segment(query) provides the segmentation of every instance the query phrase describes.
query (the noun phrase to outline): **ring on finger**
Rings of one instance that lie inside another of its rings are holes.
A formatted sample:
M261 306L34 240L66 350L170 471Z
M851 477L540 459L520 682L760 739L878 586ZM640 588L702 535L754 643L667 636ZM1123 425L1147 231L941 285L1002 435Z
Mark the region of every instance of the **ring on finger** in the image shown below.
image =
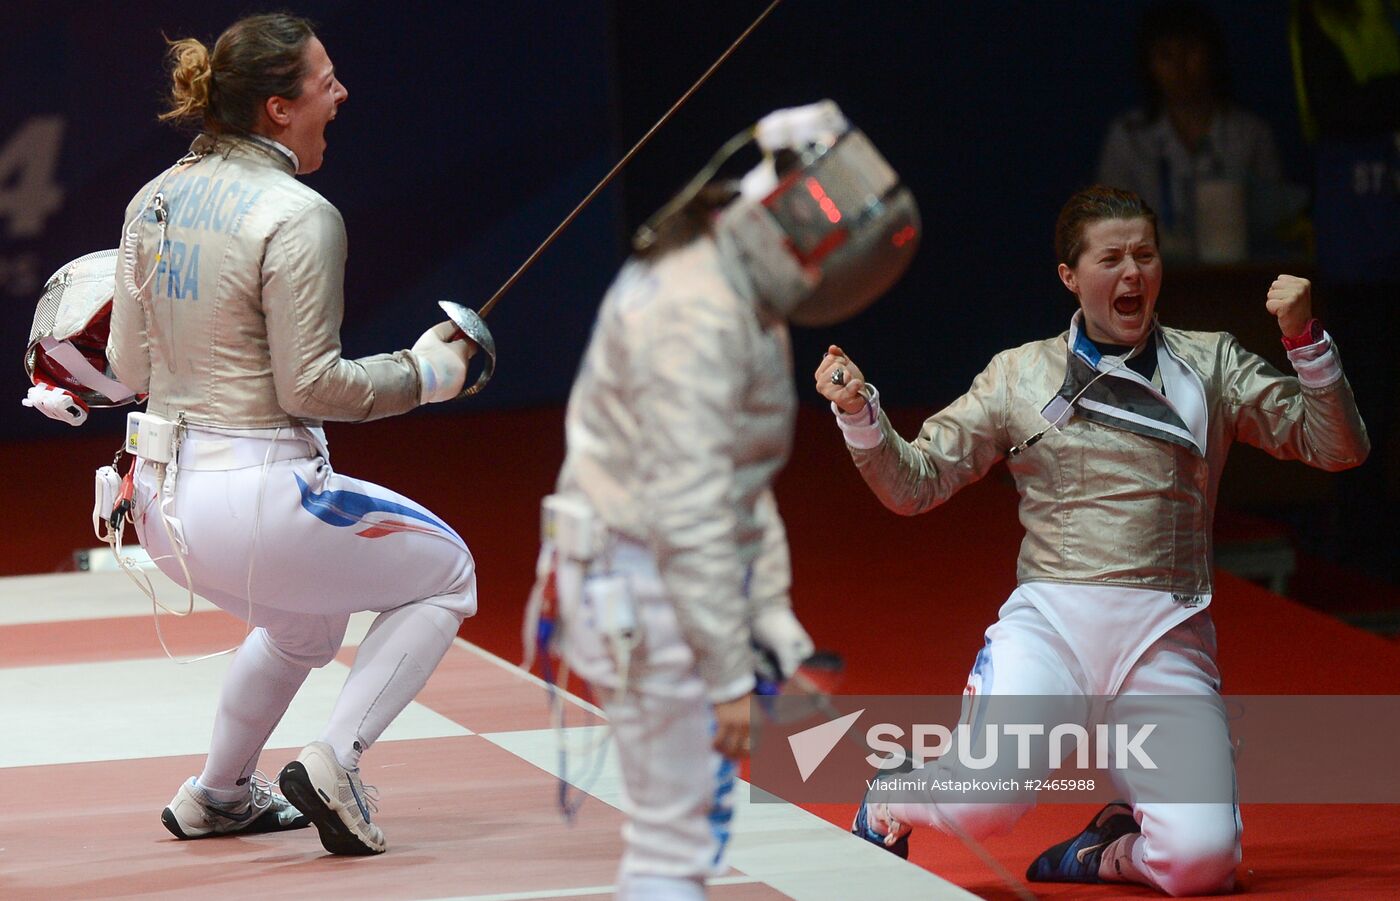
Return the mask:
M830 380L833 385L840 387L845 385L846 381L846 371L844 367L839 367L830 375Z

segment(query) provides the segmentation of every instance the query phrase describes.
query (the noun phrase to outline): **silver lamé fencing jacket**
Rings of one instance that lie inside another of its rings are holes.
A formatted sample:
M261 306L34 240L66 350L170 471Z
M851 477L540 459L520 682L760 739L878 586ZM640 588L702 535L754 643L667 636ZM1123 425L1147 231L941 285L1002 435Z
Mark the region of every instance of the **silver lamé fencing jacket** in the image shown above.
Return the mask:
M1324 470L1341 470L1363 462L1370 447L1350 389L1334 356L1316 361L1312 368L1332 371L1325 385L1307 387L1297 377L1285 376L1227 334L1191 332L1159 327L1159 361L1180 373L1165 395L1193 426L1180 444L1075 415L1018 456L1008 456L1009 450L1047 425L1041 409L1061 390L1066 378L1068 334L997 353L966 394L926 420L913 442L900 438L883 413L878 414L883 440L873 447L849 449L863 477L888 508L910 516L938 505L1004 458L1020 494L1019 517L1026 532L1018 557L1017 580L1096 583L1155 589L1189 597L1209 595L1212 587L1212 522L1219 480L1230 444L1237 439L1283 459L1295 459ZM1310 353L1336 354L1328 343ZM1289 355L1302 368L1299 350Z
M124 240L119 258L108 355L113 371L130 389L149 393L148 411L172 420L182 413L191 424L247 429L318 423L323 420L367 420L401 413L419 405L419 376L408 350L351 360L342 357L339 332L342 319L346 233L338 210L315 191L296 180L291 160L274 146L250 139L201 135L191 147L199 160L170 170L143 186L128 206L125 219L137 240ZM153 196L161 193L168 224L164 251L157 260L160 230Z
M701 238L652 262L628 261L605 297L568 404L566 428L568 450L556 490L585 499L614 534L650 548L700 674L714 699L730 699L752 685L754 666L749 624L756 610L772 604L789 605L790 569L786 536L769 486L789 456L796 405L787 322L754 299L740 266L724 258L713 240Z

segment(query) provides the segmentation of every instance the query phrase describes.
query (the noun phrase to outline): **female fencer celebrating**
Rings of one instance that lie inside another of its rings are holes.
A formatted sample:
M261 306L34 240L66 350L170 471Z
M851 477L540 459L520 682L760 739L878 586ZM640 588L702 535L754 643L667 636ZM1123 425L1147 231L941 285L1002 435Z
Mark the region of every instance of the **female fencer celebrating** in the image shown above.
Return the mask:
M255 627L234 656L219 699L210 751L202 773L183 784L162 814L163 824L180 839L314 826L325 848L335 854L376 854L387 848L359 774L360 756L419 691L476 605L475 563L460 536L427 509L382 487L333 472L320 423L324 420L361 421L394 415L459 394L473 348L445 322L427 331L412 349L352 360L342 357L340 339L347 235L337 209L295 177L319 169L326 149L325 131L348 96L323 45L305 19L274 13L245 18L228 27L210 50L194 38L171 42L172 107L163 118L198 120L203 129L186 157L139 190L127 209L108 349L111 368L125 385L149 395L147 418L152 434L174 434L175 442L137 459L134 519L140 538L167 575ZM280 773L281 796L254 771L263 746L311 669L330 663L342 644L349 616L357 611L378 611L323 733Z
M927 420L910 442L894 432L862 370L834 345L815 372L816 388L832 405L853 460L873 491L889 509L909 516L935 507L1004 459L1020 493L1020 519L1026 530L1018 561L1017 586L988 631L967 686L974 717L1012 696L1035 697L1058 714L1085 719L1103 702L1109 719L1127 723L1150 697L1181 696L1203 700L1194 745L1222 776L1220 797L1188 804L1184 785L1120 784L1129 802L1109 804L1081 834L1046 851L1029 868L1030 880L1075 882L1134 881L1173 895L1227 891L1240 858L1240 830L1227 725L1220 713L1214 631L1208 608L1212 590L1211 531L1216 488L1229 444L1235 439L1325 470L1341 470L1362 463L1369 444L1332 340L1311 316L1310 285L1303 279L1281 274L1268 291L1264 306L1276 318L1296 376L1282 375L1224 333L1184 332L1158 324L1154 311L1162 279L1155 215L1137 195L1095 186L1074 194L1061 210L1054 235L1059 277L1080 305L1065 334L998 353L964 395ZM1009 830L1034 797L966 804L929 790L913 803L893 803L876 783L857 815L854 832L906 856L910 824L978 837ZM929 768L956 767L939 758Z

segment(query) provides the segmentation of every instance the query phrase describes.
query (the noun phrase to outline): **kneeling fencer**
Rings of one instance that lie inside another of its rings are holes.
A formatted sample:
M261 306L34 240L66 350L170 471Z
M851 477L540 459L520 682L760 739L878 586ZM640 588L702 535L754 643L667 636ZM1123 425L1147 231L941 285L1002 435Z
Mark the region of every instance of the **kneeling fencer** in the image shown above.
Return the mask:
M342 357L339 335L346 242L341 216L329 202L295 178L321 167L325 130L347 95L321 42L304 19L276 13L241 19L223 33L211 50L193 38L172 42L173 104L166 118L203 120L189 155L142 187L128 206L121 248L104 262L115 281L105 362L79 337L92 331L64 322L44 341L31 402L56 419L81 420L81 401L96 400L103 361L129 393L149 394L147 412L133 415L128 447L135 455L130 516L145 547L167 576L248 622L251 631L234 656L219 699L210 751L203 772L184 783L160 816L165 828L181 839L316 826L323 846L333 854L376 854L387 848L359 773L360 756L421 689L477 603L474 560L459 535L427 509L387 489L333 472L320 422L378 419L459 395L474 348L447 321L426 332L413 349L353 360ZM323 734L280 773L280 794L255 770L263 746L312 668L327 665L341 647L350 615L377 611ZM98 295L78 267L53 281ZM88 306L99 332L108 307ZM57 302L65 320L83 297Z
M619 899L701 899L706 876L724 872L736 759L747 755L758 646L788 675L811 653L812 643L791 611L788 547L770 484L788 457L796 408L787 325L836 323L872 302L901 275L916 249L919 225L913 198L869 141L829 102L775 112L725 145L709 165L638 233L633 257L625 263L604 299L569 400L566 418L567 454L553 495L545 500L546 534L533 604L558 600L556 646L601 702L616 738L627 799ZM737 183L714 178L723 160L756 139L764 159Z
M1370 448L1332 339L1311 316L1310 285L1303 279L1281 274L1268 290L1264 306L1276 318L1296 376L1284 376L1225 333L1187 332L1159 325L1154 314L1162 277L1155 215L1138 196L1095 186L1073 195L1063 208L1054 231L1059 277L1080 305L1066 333L998 353L965 394L928 419L912 442L895 433L859 367L834 345L815 373L817 390L829 400L858 470L886 507L908 516L930 510L1004 459L1020 493L1019 517L1026 530L1018 561L1017 585L988 632L965 689L971 716L1029 697L1065 721L1144 722L1143 710L1199 710L1189 725L1190 754L1222 777L1211 799L1196 798L1185 779L1164 783L1146 770L1111 770L1128 803L1108 804L1082 833L1047 850L1029 866L1028 880L1065 882L1131 881L1174 895L1229 891L1241 853L1232 750L1220 698L1214 627L1211 620L1213 508L1226 451L1234 439L1330 472L1357 466ZM1033 796L1000 803L961 803L941 788L921 790L914 803L892 803L890 781L875 779L852 831L905 856L911 824L979 838L1008 830L1033 804ZM945 786L959 779L958 765L939 757L915 783Z

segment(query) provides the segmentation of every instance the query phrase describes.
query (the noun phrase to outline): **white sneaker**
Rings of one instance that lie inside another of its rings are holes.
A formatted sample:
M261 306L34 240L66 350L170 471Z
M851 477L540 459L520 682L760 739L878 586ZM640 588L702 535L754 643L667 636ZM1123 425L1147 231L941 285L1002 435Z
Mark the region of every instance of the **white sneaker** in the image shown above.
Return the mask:
M286 797L308 816L317 829L324 848L332 854L349 855L368 855L382 853L388 848L382 831L371 822L371 811L377 811L373 787L364 787L357 770L348 770L340 765L331 746L322 742L314 742L304 748L296 760L286 765L279 776L279 784Z
M162 824L178 839L191 839L230 834L252 834L308 827L311 821L281 795L272 790L271 783L260 773L254 773L249 782L249 796L245 801L221 805L210 798L194 776L184 783L161 815Z

